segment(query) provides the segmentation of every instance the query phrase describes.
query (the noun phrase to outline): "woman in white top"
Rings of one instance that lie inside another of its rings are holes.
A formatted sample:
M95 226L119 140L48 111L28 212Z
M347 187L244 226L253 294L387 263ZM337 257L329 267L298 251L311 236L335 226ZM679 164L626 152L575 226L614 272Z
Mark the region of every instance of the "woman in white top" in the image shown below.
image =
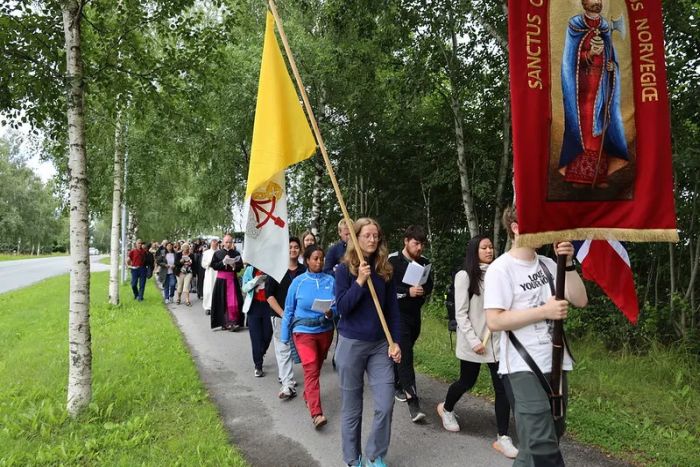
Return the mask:
M487 327L483 304L483 279L487 268L494 258L494 252L491 240L485 236L477 235L468 242L463 268L455 276L454 282L455 296L455 317L458 325L457 334L456 356L460 361L460 378L452 384L448 390L445 401L439 404L437 409L445 429L449 431L459 431L460 427L453 411L455 405L465 392L469 391L476 383L482 363L486 363L489 368L495 394L495 407L498 435L492 447L510 458L515 458L518 452L508 435L510 407L501 378L497 373L498 367L499 343L500 333L491 334Z

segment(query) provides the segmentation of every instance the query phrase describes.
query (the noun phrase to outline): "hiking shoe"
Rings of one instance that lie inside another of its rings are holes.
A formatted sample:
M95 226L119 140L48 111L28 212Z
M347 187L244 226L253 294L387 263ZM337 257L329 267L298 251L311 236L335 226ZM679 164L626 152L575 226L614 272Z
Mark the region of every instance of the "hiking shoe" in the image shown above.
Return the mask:
M368 460L366 464L367 467L387 467L387 465L382 458L383 457L379 457L373 460Z
M265 374L263 370L261 369L256 368L254 372L254 376L257 377L263 377Z
M401 389L396 389L395 392L395 400L399 402L406 402L407 400L407 396L405 392Z
M492 445L494 449L500 452L505 456L511 459L513 459L517 457L519 451L514 446L510 437L506 435L501 436L497 436L497 439Z
M437 405L437 411L441 418L443 426L447 431L454 432L460 432L460 427L457 418L454 412L444 410L444 401Z
M283 400L288 400L296 396L296 391L292 388L288 388L286 387L281 389L278 395L279 398Z
M412 422L416 423L424 419L425 419L425 414L421 410L419 402L417 398L412 398L407 400L408 407Z

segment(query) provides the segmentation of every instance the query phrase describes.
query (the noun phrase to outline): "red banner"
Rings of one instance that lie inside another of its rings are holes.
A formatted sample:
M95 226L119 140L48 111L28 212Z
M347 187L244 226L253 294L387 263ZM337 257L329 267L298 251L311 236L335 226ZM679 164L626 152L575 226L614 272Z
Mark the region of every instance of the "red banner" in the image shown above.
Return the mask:
M521 245L534 246L559 240L610 239L633 241L678 241L673 192L669 105L666 84L661 0L509 0L509 41L516 201Z

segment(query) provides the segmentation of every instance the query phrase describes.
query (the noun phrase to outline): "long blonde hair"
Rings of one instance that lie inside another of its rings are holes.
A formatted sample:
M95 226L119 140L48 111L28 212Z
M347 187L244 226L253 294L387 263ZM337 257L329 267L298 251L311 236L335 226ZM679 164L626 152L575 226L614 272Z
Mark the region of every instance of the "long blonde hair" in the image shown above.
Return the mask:
M376 252L374 254L374 270L386 281L392 280L393 268L388 259L388 249L386 244L386 240L384 236L381 228L377 221L371 218L365 217L359 219L354 222L353 227L356 237L358 237L362 228L368 225L373 225L377 227L379 238ZM352 275L357 276L360 261L356 252L352 240L347 245L347 249L342 261L347 265L349 270Z

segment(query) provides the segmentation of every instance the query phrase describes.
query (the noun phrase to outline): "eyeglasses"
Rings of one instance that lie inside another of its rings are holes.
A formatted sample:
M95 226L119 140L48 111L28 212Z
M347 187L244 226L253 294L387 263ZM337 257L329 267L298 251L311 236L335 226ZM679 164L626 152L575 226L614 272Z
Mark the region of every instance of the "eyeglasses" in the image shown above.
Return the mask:
M380 235L374 234L364 234L359 237L365 240L378 240L382 237Z

